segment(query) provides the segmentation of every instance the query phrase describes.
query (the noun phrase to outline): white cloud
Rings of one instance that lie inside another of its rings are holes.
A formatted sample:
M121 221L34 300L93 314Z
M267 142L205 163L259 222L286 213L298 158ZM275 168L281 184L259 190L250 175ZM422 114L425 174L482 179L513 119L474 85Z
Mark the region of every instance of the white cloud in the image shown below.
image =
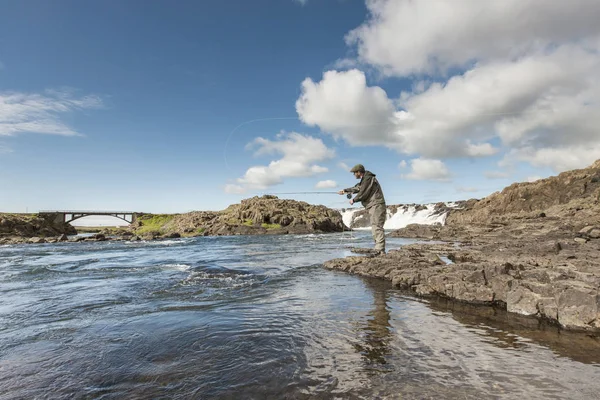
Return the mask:
M317 125L324 131L332 134L338 138L342 138L352 145L382 145L394 140L392 136L393 121L395 109L392 102L387 96L384 90L379 87L369 87L366 82L366 78L363 72L354 69L345 72L329 71L325 72L320 82L315 82L308 78L302 82L302 93L296 103L296 109L301 120L309 126Z
M79 133L61 121L60 115L72 112L102 107L102 100L95 96L75 97L71 91L47 91L43 94L31 94L15 92L0 92L0 136L10 136L25 133L36 133L69 136L79 135Z
M525 161L536 167L549 167L555 172L559 172L586 167L592 164L595 160L600 159L600 139L590 141L589 146L584 144L573 146L566 146L558 148L545 148L537 149L528 147L514 150L507 154L500 163L501 166L511 166L520 161Z
M410 173L402 176L402 178L412 180L423 180L446 181L450 180L451 175L444 163L441 160L417 158L410 161L411 167Z
M356 45L360 61L377 67L386 74L404 76L422 73L431 74L446 72L449 68L465 66L474 60L515 59L530 52L550 47L557 43L576 42L582 38L593 37L600 34L600 8L597 0L550 1L544 0L506 0L500 1L444 0L413 1L409 0L366 0L371 17L362 25L348 34L346 40L349 45Z
M338 186L338 185L335 181L331 180L325 180L323 181L319 181L315 186L315 188L322 189L330 188L334 188Z
M357 60L349 58L342 58L344 59L339 59L334 62L332 66L333 68L345 70L346 69L354 69L360 66Z
M400 104L406 111L400 112L408 122L397 131L403 139L401 150L410 153L417 153L432 157L493 155L497 150L487 141L496 137L508 148L564 148L574 144L595 142L600 143L597 127L600 122L600 57L596 51L588 51L572 46L562 46L549 53L536 53L515 62L497 62L479 65L459 76L452 77L446 84L436 83L420 94L402 94Z
M293 132L288 134L278 134L276 142L261 137L257 138L247 146L247 149L259 148L255 151L255 156L278 154L283 155L280 159L272 161L267 166L251 166L242 177L237 179L235 184L227 184L224 189L229 193L241 193L246 190L259 189L265 189L272 186L283 183L284 178L291 177L307 177L326 172L329 170L315 163L335 157L335 152L328 147L319 139Z
M402 169L407 167L407 162L404 160L403 160L398 164L398 168Z
M530 176L526 178L526 181L529 182L534 182L540 179L542 179L542 177L538 176Z
M224 190L226 193L233 194L242 194L246 192L246 189L240 185L232 184L227 184L224 186Z
M489 179L502 179L510 177L508 176L510 175L506 172L498 171L485 171L484 174L485 177Z
M351 168L347 164L343 162L339 162L338 165L340 168L346 171L349 171Z
M534 166L549 167L558 172L568 169L584 167L600 157L600 23L600 7L597 0L576 0L569 2L532 0L481 1L463 0L451 1L367 0L371 18L347 36L348 43L357 47L360 62L376 68L385 74L412 79L412 89L393 99L381 87L368 85L364 72L355 69L343 72L327 71L320 82L305 80L296 107L301 120L355 146L373 145L391 148L402 154L429 159L487 157L500 153L505 156L500 166L510 167L513 162L526 162ZM350 65L350 60L344 60L344 65Z

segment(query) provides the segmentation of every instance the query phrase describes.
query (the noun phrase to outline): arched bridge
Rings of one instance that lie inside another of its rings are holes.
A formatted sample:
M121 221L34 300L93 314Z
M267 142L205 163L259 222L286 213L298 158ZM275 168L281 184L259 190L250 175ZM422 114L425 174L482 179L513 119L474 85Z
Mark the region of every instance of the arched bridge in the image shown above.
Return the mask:
M62 210L45 210L39 212L39 215L56 223L69 223L81 218L89 216L110 216L115 217L130 223L135 222L138 214L144 214L140 212L126 211L84 211Z

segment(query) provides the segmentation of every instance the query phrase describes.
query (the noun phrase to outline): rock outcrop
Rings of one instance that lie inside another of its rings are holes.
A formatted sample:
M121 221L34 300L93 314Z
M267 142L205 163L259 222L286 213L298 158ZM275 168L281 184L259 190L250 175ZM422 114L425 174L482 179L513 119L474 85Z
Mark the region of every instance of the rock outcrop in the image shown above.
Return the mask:
M0 242L11 242L18 241L42 243L43 238L56 237L66 234L77 234L75 228L68 224L64 223L56 223L35 214L22 214L0 213Z
M268 195L266 196L249 198L244 200L239 204L232 205L220 212L194 212L183 214L173 215L159 225L155 223L152 216L138 216L137 222L133 225L134 233L147 236L162 237L172 235L176 233L182 236L191 236L263 234L294 234L340 232L345 230L340 212L318 205L312 205L305 202L283 199ZM148 226L155 226L148 231Z
M391 234L395 236L441 241L446 243L422 243L405 246L386 255L372 258L352 257L326 262L325 267L390 280L395 286L422 296L439 296L464 302L499 306L513 313L539 317L569 329L600 331L600 160L587 169L564 172L557 176L530 183L514 184L480 201L474 200L466 202L461 210L451 210L444 225L410 225Z
M486 223L511 219L519 215L529 215L543 212L549 215L555 215L565 217L580 217L575 213L580 209L587 208L600 202L600 159L588 168L563 172L557 176L541 179L534 182L515 183L479 201L474 199L464 203L462 209L451 210L446 219L446 224Z

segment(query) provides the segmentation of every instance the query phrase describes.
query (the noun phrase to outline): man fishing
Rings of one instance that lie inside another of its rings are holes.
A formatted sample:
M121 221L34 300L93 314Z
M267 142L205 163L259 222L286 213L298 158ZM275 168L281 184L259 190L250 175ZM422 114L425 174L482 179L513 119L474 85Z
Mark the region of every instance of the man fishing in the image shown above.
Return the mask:
M372 233L375 243L374 254L385 254L385 236L383 227L386 220L386 205L382 189L374 173L365 170L363 164L357 164L350 170L354 175L356 179L360 179L359 183L353 187L344 189L337 193L341 195L348 193L356 193L355 197L349 201L351 205L357 202L361 202L364 207L368 210L370 218Z

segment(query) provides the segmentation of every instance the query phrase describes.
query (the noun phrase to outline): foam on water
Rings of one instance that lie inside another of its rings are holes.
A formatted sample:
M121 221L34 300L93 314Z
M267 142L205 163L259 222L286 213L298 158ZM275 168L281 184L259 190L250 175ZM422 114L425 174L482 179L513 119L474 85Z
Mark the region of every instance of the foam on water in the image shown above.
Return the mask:
M163 264L165 265L161 265L162 270L163 269L170 270L184 271L188 271L191 267L190 265L182 264Z
M395 213L391 213L388 206L387 218L383 228L389 230L394 230L402 228L410 224L415 224L432 225L438 223L444 225L448 213L436 213L436 204L432 204L416 205L408 205L410 206L399 205ZM355 208L351 209L345 209L341 211L343 222L346 227L359 230L371 230L370 226L364 227L355 227L356 222L368 217L368 215L363 215L355 216L356 213L365 210L362 208ZM454 202L446 202L446 206L450 208L454 208L458 207L458 203Z

